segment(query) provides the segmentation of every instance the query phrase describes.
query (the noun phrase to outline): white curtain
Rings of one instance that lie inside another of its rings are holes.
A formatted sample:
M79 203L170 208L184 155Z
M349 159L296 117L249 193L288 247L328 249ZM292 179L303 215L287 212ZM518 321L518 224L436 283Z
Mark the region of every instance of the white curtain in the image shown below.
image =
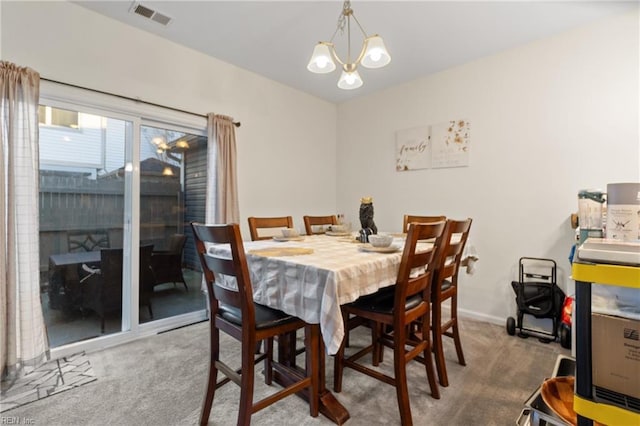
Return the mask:
M206 223L239 223L239 214L237 186L237 179L235 126L231 117L209 113L208 118L208 156L207 160L208 174L206 210L205 217Z
M38 110L40 75L33 70L0 60L0 208L3 216L0 222L0 359L3 379L10 380L36 367L46 360L48 346L40 299L38 179L39 161L38 138Z

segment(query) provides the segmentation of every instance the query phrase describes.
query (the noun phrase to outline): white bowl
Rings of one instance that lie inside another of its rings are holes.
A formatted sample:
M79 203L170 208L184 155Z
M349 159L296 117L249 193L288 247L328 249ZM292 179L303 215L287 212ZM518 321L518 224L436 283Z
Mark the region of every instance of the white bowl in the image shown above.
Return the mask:
M292 238L297 237L299 236L299 232L294 228L284 228L283 230L282 228L282 233L283 237L288 238Z
M372 246L377 247L386 247L390 246L393 241L393 237L391 235L377 234L371 234L373 235L369 235L368 239Z

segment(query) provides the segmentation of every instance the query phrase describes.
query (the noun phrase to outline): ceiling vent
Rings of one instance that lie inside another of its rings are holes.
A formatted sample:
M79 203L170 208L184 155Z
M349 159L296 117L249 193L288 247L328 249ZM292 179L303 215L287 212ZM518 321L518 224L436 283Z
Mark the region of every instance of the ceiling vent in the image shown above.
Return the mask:
M164 26L168 25L171 22L172 18L143 5L135 1L130 8L130 12L141 16L156 22Z

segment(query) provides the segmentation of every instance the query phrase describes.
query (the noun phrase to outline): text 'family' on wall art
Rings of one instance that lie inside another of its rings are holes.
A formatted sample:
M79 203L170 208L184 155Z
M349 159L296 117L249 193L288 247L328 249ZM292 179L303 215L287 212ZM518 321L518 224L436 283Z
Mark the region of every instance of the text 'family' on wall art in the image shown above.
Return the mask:
M465 167L469 165L470 132L470 126L468 120L458 119L432 125L400 130L396 132L396 171L405 171L430 168Z

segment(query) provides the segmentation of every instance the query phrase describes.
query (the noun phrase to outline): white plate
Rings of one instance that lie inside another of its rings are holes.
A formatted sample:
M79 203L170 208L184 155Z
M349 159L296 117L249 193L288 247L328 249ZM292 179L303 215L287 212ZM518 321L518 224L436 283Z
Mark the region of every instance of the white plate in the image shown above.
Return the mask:
M273 236L273 240L276 241L280 242L297 241L304 241L304 237L303 236L289 237L277 236Z
M368 252L385 253L393 253L399 250L400 248L399 246L393 245L386 247L375 247L369 244L365 244L361 246L358 248L362 251Z
M339 236L343 237L345 236L349 236L352 234L349 232L342 232L330 231L326 231L326 233L325 234L329 236Z

